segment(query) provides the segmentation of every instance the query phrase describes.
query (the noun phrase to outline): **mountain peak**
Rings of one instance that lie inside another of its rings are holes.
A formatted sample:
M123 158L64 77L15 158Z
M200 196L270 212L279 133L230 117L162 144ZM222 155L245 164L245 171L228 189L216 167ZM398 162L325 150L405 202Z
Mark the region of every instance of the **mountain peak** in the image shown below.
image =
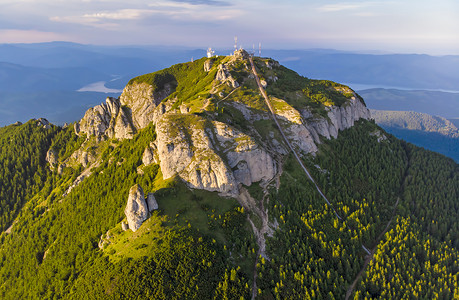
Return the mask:
M77 133L95 137L99 141L110 138L129 139L151 123L156 127L156 140L151 141L154 145L153 157L157 157L164 179L180 176L191 188L205 189L236 197L240 194L239 183L249 187L253 182L272 180L279 168L275 161L275 156L288 154L291 145L301 155L316 152L323 139L337 138L339 131L351 127L359 119L369 119L369 112L360 97L347 87L330 81L312 80L301 76L269 58L252 57L256 74L252 70L249 55L245 50L237 50L233 56L204 58L191 62L174 65L166 69L134 78L128 83L119 99L107 98L106 102L88 110L83 118L75 127ZM269 96L265 100L260 92L256 76L261 86L261 90ZM282 136L276 126L277 120L282 125ZM267 101L273 110L268 110Z

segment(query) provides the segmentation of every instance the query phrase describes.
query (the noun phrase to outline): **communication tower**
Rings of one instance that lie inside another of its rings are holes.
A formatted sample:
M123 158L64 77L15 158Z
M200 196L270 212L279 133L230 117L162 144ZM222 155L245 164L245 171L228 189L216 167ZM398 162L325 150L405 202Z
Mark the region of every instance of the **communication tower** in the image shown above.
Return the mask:
M261 57L261 41L259 44L259 57Z
M214 56L215 51L211 49L213 48L209 47L207 50L207 57L210 58Z

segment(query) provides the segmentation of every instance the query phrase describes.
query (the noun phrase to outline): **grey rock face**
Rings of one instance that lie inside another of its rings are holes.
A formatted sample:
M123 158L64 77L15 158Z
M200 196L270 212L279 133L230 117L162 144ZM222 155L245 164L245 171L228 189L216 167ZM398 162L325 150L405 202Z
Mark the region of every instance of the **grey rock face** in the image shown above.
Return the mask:
M328 139L337 137L339 131L352 127L358 119L364 119L369 120L371 117L370 112L366 106L355 96L346 103L340 107L333 106L326 109L329 111L327 113L328 119L324 118L315 118L311 116L310 112L303 110L301 113L306 122L306 126L310 131L316 142L320 143L319 135Z
M209 59L204 63L204 71L206 72L210 71L211 67L212 69L213 64L213 60Z
M129 227L134 233L149 216L149 212L147 204L145 201L143 189L137 184L130 188L127 204L125 209L125 213Z
M51 149L50 148L47 152L45 161L46 160L49 164L50 162L51 167L55 167L53 166L58 163L58 156L55 150Z
M156 147L154 143L150 143L150 146L146 147L142 157L142 163L146 166L147 166L153 163L158 163L158 161L155 155Z
M138 129L146 127L150 122L155 121L155 111L162 101L174 91L174 85L172 82L164 84L164 88L158 91L154 92L152 86L146 83L134 83L126 86L124 89L120 99L121 104L128 106L131 110L133 125Z
M326 107L327 113L327 117L319 116L315 116L309 111L305 109L298 111L283 100L279 99L273 99L276 105L275 111L278 118L285 121L285 132L291 143L298 148L304 153L314 153L318 150L317 145L321 143L321 137L328 139L337 137L339 131L352 127L358 119L370 119L370 112L363 103L355 95L340 107L334 106Z
M203 126L206 120L194 115L187 115L192 119L188 126L184 127L180 125L182 115L165 115L156 125L157 138L156 141L161 170L164 179L177 175L181 178L192 188L205 189L211 191L217 191L226 195L232 195L237 192L237 186L231 170L219 155L215 151L207 132L204 130Z
M166 115L157 124L157 145L161 171L165 179L177 175L185 181L190 187L212 191L217 191L225 195L233 196L238 194L238 182L249 186L254 182L270 180L274 177L276 170L274 161L267 151L257 144L253 138L224 123L216 121L209 122L196 116L195 115L187 127L180 127L180 115ZM169 130L173 127L174 131Z
M240 161L236 166L237 169L234 172L234 174L235 180L249 187L252 183L252 179L248 165L249 164L245 161Z
M231 87L235 88L239 87L239 83L232 77L226 65L227 64L222 64L218 66L218 71L215 79L222 82L227 82Z
M136 131L130 120L129 109L121 107L120 101L114 98L108 97L105 102L88 110L75 128L75 132L78 134L81 132L89 135L93 135L101 139L105 136L123 139L126 138L132 138Z
M267 181L273 178L276 172L274 161L267 151L257 144L253 138L235 129L224 123L218 122L213 122L216 140L217 140L220 147L226 155L228 165L233 169L236 168L234 175L239 177L241 181L237 180L246 185L251 185L252 182Z

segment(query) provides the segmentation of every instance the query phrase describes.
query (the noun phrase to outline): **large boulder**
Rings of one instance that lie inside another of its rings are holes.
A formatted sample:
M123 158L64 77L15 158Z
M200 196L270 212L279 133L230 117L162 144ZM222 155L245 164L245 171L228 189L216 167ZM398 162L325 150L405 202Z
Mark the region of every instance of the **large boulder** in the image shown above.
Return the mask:
M52 169L56 163L57 165L58 161L58 155L54 149L50 148L47 152L45 161L46 160L50 165Z
M125 210L125 213L129 227L134 233L149 216L149 212L147 204L144 196L144 192L140 185L137 184L130 188L128 200Z

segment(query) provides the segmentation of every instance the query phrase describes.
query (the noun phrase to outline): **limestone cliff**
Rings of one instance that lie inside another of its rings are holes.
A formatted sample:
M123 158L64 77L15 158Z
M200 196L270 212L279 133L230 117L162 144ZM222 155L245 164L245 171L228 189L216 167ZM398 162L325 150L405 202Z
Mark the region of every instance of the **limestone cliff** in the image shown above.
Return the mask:
M75 126L75 131L78 135L81 132L89 135L93 135L100 139L106 136L113 138L117 138L121 139L126 138L131 138L135 134L136 130L131 121L130 108L122 107L119 99L107 97L106 102L92 108L87 111L82 119Z
M157 136L156 143L162 174L165 179L177 175L185 181L190 187L219 192L226 195L238 195L238 182L249 186L254 182L270 180L275 174L275 166L273 160L269 154L249 136L226 124L216 121L208 121L192 114L184 115L166 115L157 124ZM186 124L191 126L182 126Z
M146 127L150 122L154 120L157 114L156 109L164 99L172 93L174 88L172 83L166 83L162 89L155 91L151 85L146 83L135 83L135 82L126 86L120 98L121 104L129 107L131 113L133 124L136 128L140 129Z
M336 138L339 131L352 127L357 120L362 119L369 120L371 117L370 112L357 95L354 95L347 103L340 107L333 106L325 108L327 112L327 118L319 118L315 117L307 110L302 110L301 113L305 121L305 125L313 135L315 142L320 143L320 136L330 139L331 137Z

